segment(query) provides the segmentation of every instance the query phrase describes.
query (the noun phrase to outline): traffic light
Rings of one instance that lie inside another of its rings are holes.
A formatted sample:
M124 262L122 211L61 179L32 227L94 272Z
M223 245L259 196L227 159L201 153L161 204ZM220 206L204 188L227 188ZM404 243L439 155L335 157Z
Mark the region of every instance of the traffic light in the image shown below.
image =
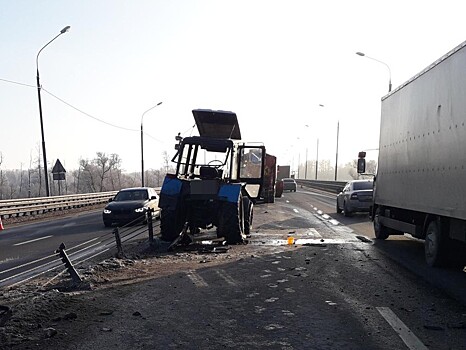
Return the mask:
M360 174L365 173L366 167L366 159L365 161L366 152L362 151L363 152L359 152L358 156L357 165L357 172Z

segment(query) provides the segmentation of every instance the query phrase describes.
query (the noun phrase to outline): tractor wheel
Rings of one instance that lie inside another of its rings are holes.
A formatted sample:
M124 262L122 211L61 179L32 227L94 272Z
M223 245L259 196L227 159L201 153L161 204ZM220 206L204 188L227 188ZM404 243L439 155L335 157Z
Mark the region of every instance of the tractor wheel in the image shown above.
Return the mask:
M160 222L161 239L165 241L172 242L178 237L182 230L184 225L184 219L181 214L181 210L174 210L166 209L161 211Z
M243 209L244 229L244 233L245 235L249 235L252 227L253 219L253 202L247 197L243 197Z
M228 244L238 244L243 243L245 239L242 203L243 203L241 197L237 203L226 202L222 204L219 220L218 235L223 236L226 240Z

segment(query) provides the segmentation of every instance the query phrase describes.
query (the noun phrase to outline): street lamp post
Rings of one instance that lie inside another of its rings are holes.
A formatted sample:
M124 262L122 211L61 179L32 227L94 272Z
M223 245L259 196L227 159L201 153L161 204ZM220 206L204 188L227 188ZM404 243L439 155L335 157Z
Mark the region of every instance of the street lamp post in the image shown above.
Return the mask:
M39 107L40 119L41 132L42 142L42 147L44 167L46 194L47 198L50 196L49 187L49 183L48 179L46 151L44 132L43 121L42 109L41 100L41 90L38 64L39 56L43 49L46 47L61 35L67 32L70 28L70 26L67 26L62 29L58 35L57 35L40 49L37 55L36 60L36 77L38 96Z
M306 153L305 168L305 172L304 176L306 180L307 179L307 175L308 159L308 149L306 146Z
M388 92L391 92L392 87L391 76L391 71L389 65L384 62L379 60L372 57L370 57L361 52L356 52L357 55L371 59L380 63L386 66L388 70L389 74L389 88Z
M143 187L145 186L144 179L144 161L143 142L143 118L146 113L158 106L162 104L162 102L159 102L154 106L150 108L143 113L141 117L141 186Z
M317 180L318 174L318 163L319 147L319 138L317 138L317 143L316 160L316 164L315 168L316 166L315 175L315 180Z
M316 164L315 168L316 166L315 175L315 180L317 180L318 174L318 163L319 147L319 138L317 138L316 156ZM318 106L322 108L326 107L325 106L324 104L319 104Z
M339 120L337 123L337 133L336 148L336 152L335 169L335 179L333 180L337 181L337 177L338 163L338 157L339 139Z

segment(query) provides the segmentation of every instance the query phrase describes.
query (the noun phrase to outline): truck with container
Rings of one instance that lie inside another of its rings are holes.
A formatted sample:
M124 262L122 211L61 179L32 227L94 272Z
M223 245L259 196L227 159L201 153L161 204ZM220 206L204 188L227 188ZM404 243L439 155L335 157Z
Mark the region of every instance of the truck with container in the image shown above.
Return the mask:
M233 112L202 109L196 109L192 111L200 136L181 137L177 136L178 143L175 147L177 151L172 160L176 165L175 173L166 175L160 193L159 207L161 208L161 238L166 241L174 242L184 237L192 237L204 230L216 228L217 237L223 237L228 244L243 243L250 232L252 225L254 204L263 192L265 172L266 153L265 146L261 143L250 143L242 141L237 116Z
M277 180L281 180L285 178L291 178L291 167L288 165L278 165L277 170Z
M277 159L274 155L266 154L264 174L264 181L261 196L262 201L265 203L275 203L276 189L277 164Z
M466 228L466 56L466 41L465 41L403 84L382 98L378 166L374 182L373 205L371 211L376 239L386 240L391 235L409 234L424 241L425 260L429 266L444 266L465 256ZM358 172L365 172L365 153L361 151L358 162Z

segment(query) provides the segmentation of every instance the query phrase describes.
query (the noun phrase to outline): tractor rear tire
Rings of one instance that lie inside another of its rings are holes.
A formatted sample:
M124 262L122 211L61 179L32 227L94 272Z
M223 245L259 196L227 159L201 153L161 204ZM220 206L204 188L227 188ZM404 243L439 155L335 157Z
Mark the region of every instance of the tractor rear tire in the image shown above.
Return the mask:
M226 202L224 204L223 202L220 214L218 232L219 236L223 236L227 242L227 244L240 244L245 241L244 228L243 212L242 203L241 197L237 203Z

